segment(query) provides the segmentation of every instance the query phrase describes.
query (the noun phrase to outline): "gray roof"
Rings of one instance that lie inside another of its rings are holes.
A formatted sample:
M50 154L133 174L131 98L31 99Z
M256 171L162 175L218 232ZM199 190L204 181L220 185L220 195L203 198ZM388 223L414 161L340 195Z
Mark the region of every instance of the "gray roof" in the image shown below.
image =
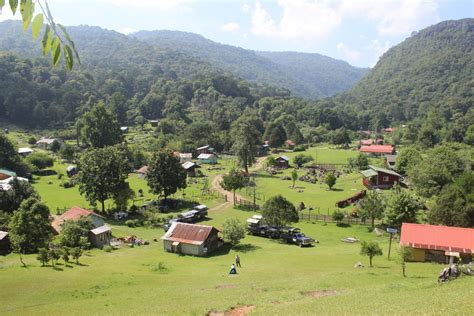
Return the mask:
M402 176L396 172L395 171L384 168L371 165L369 165L369 168L377 172L381 172L389 174L400 177Z
M284 160L288 161L291 159L289 157L285 156L280 156L275 159L280 159L280 158Z
M387 161L388 162L395 162L397 157L397 155L387 155L385 156Z
M3 240L7 235L8 237L8 232L0 231L0 240Z
M372 177L377 175L377 172L371 169L366 169L368 170L364 170L360 172L363 176L363 177L368 178Z
M183 162L182 167L187 170L195 166L197 166L194 162L188 161L184 163Z

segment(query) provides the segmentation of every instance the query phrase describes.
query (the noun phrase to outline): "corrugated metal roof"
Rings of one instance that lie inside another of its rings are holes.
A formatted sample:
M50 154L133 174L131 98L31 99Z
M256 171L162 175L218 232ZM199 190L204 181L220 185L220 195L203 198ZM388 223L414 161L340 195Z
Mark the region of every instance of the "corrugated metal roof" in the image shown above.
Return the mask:
M284 161L289 161L290 160L289 157L285 156L280 156L276 158L276 160L281 159L286 160Z
M401 175L392 170L391 170L384 168L371 165L369 165L369 167L377 172L381 172L389 174L396 176L401 177Z
M10 170L6 169L0 169L0 173L2 173L11 177L15 177L17 176L16 173Z
M0 231L0 240L3 240L7 235L8 237L8 232Z
M21 147L18 149L18 153L20 154L27 153L32 153L33 151L34 150L28 147Z
M76 206L70 209L61 215L55 218L51 224L54 229L58 232L62 231L61 230L61 226L64 222L68 220L72 220L76 221L80 219L81 217L85 217L93 215L96 216L103 218L103 217L89 210L86 210Z
M215 154L201 154L196 158L201 159L209 159L215 156L213 155Z
M391 145L374 145L366 146L362 145L359 151L361 152L370 153L375 153L390 154L394 151L394 147Z
M94 235L98 235L108 231L111 231L111 228L109 226L105 225L104 225L102 226L101 226L91 230L91 231Z
M210 147L210 145L207 145L197 148L197 150L202 150Z
M468 253L474 253L474 229L470 228L453 227L422 224L402 223L400 245L416 248L449 251Z
M377 171L376 173L375 171L371 169L366 169L368 170L364 170L360 172L365 178L369 178L377 175Z
M191 224L176 222L174 222L166 233L161 239L175 242L179 242L191 244L196 245L200 245L206 241L210 234L214 230L219 231L219 230L211 226Z
M195 166L197 166L194 162L190 161L188 161L184 163L183 162L182 167L187 170Z

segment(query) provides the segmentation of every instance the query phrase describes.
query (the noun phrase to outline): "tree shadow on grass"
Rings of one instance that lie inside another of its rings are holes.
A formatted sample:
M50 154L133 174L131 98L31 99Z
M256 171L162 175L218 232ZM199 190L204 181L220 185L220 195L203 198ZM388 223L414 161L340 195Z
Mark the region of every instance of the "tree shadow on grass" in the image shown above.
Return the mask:
M345 223L337 223L336 226L342 228L347 228L351 227L351 224Z
M77 266L88 267L89 265L81 263L81 262L76 263L76 262L73 263Z
M237 252L248 253L246 252L254 251L260 249L261 249L261 247L253 245L254 244L240 244L233 247L233 250Z
M207 258L219 256L228 255L232 247L232 245L228 244L224 244L216 250L211 253Z
M344 189L338 188L334 188L330 191L340 192L344 191Z
M59 268L56 264L54 267L53 265L53 270L58 271L63 271L64 269L60 267Z
M240 204L236 205L235 204L234 209L235 209L247 212L255 212L253 205L249 205Z

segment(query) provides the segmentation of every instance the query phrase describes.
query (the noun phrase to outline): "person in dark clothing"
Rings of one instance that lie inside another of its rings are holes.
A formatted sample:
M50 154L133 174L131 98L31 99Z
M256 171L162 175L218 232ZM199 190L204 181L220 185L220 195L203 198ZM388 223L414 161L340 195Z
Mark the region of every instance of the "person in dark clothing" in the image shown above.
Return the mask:
M240 258L237 254L235 258L235 263L237 267L241 267Z
M231 268L229 272L229 274L237 274L237 272L234 263L233 265L232 263Z

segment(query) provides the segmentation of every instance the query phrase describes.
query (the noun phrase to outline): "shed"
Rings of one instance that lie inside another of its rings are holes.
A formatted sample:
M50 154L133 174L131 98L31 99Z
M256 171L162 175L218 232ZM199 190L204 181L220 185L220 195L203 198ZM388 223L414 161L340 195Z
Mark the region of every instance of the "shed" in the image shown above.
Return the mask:
M391 169L395 169L397 155L386 155L385 157L385 161L387 168Z
M95 228L91 230L90 231L89 237L92 244L96 247L100 248L104 246L105 245L109 245L112 237L112 231L110 227L106 225L102 225L102 226Z
M10 241L9 242L8 232L2 231L0 231L0 255L5 255L9 253L11 248Z
M163 240L164 249L169 252L198 256L206 256L221 246L223 243L218 236L219 230L216 228L211 226L174 222L166 233L161 239Z
M394 171L387 169L375 166L369 165L369 168L367 170L361 171L363 178L363 185L369 189L388 189L392 187L396 183L400 183L402 176Z
M41 139L36 142L36 146L41 148L50 150L52 147L54 142L58 142L61 147L63 144L63 142L59 139L55 138L51 138L43 137Z
M474 229L470 228L454 227L421 224L403 223L401 229L400 246L412 248L412 261L431 261L447 263L456 258L460 258L466 262L472 261L474 252Z
M295 145L295 142L292 140L289 139L285 141L285 146L291 149L295 147L296 143Z
M73 165L69 165L66 169L66 172L69 177L71 177L77 174L78 170L77 172L77 167Z
M139 175L140 178L145 178L146 175L148 171L148 166L144 166L142 167L135 172Z
M205 153L201 154L197 157L200 162L204 164L216 164L217 162L217 158L215 154L203 154Z
M28 147L20 147L18 150L18 154L24 157L25 157L34 152L33 149L32 149Z
M196 149L196 151L197 155L204 154L209 154L210 152L210 147L211 149L210 145L206 145L201 147L200 147Z
M195 175L196 169L197 168L199 168L199 166L195 163L191 161L188 161L184 163L183 162L182 166L186 171L188 174L189 175Z
M127 126L121 126L120 129L122 133L127 133L129 129Z
M150 123L152 127L157 127L159 122L158 120L149 120Z
M371 139L362 139L364 140L359 140L359 145L362 146L371 146L373 144L373 140Z
M276 165L276 167L285 169L289 167L289 157L285 156L280 156L275 159Z
M191 161L192 159L192 153L179 153L178 155L180 159L180 162L183 163L188 162L186 161Z

